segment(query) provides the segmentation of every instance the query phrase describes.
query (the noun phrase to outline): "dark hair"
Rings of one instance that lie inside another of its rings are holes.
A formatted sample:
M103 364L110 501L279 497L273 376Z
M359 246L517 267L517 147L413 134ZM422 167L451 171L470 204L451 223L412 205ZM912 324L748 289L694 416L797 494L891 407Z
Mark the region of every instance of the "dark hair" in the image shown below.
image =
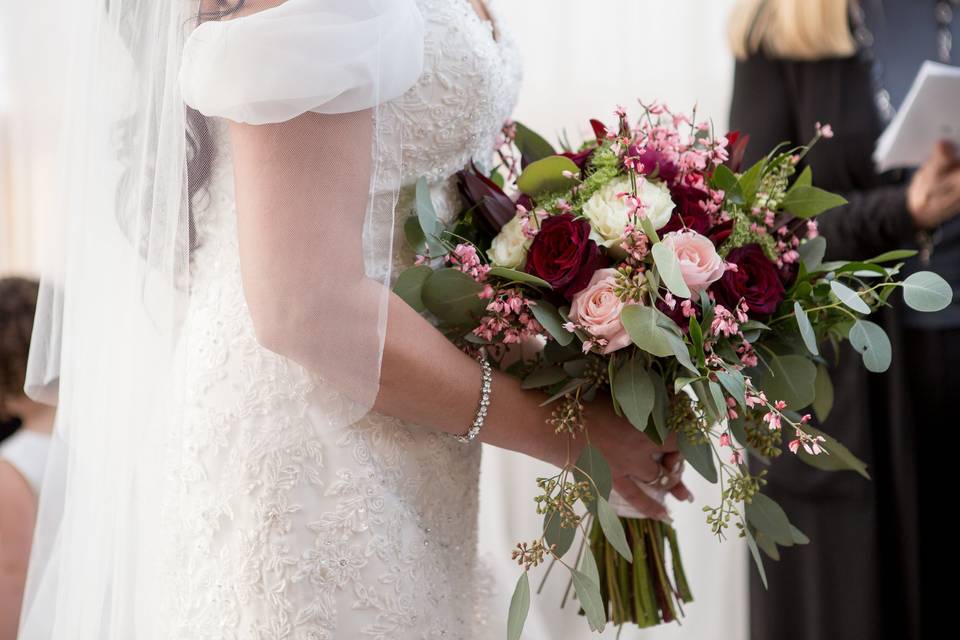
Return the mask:
M22 395L25 382L26 369L39 290L38 281L16 277L0 278L0 419L10 419L4 405L8 399Z
M210 129L205 116L192 108L187 107L187 124L186 131L187 153L187 186L190 205L189 234L190 247L194 247L196 235L195 218L193 203L196 197L209 181L214 160L213 150L209 145ZM216 7L206 12L203 7L209 3L205 0L195 20L198 24L206 21L223 19L242 9L247 0L236 0L232 3L228 0L212 0Z

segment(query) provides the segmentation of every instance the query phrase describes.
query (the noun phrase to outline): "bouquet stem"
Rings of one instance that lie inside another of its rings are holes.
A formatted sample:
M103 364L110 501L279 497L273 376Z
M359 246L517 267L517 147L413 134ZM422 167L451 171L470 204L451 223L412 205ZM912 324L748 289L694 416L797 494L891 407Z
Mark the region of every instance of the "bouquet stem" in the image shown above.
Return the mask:
M649 627L676 620L683 615L682 604L693 600L683 568L675 531L671 526L656 520L622 518L621 522L626 532L633 555L633 563L628 562L606 541L599 522L595 520L591 527L589 552L594 554L600 576L600 590L609 621L616 625L632 623L642 627ZM668 568L666 552L669 547L670 563Z

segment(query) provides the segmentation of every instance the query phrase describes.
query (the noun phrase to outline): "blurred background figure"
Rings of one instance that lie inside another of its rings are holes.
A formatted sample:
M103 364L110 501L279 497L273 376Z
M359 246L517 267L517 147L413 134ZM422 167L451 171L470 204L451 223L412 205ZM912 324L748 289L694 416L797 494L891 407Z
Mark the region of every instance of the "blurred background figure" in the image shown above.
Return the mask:
M869 464L872 483L852 473L812 473L800 460L782 461L770 472L768 493L784 507L793 522L815 541L808 547L783 550L780 562L768 562L769 592L751 577L751 636L755 640L926 638L951 609L935 597L948 575L942 557L944 503L940 470L951 467L940 441L944 426L956 424L951 401L960 393L960 383L953 370L960 362L960 213L960 162L955 149L944 143L930 149L929 160L917 170L876 173L871 158L876 140L898 108L925 59L956 65L960 55L960 0L742 0L733 10L730 41L737 57L730 123L751 136L746 161L758 161L758 152L782 141L803 142L812 136L817 122L830 123L837 136L818 145L807 158L819 187L844 194L850 204L820 216L820 230L827 240L827 258L867 259L889 250L912 246L921 252L904 267L907 273L922 265L943 275L953 286L955 303L941 312L922 317L901 304L883 319L893 343L894 363L886 375L871 374L860 366L858 353L845 348L831 370L836 401L823 427Z
M0 441L0 640L15 639L27 569L39 493L54 419L54 407L33 402L23 392L25 373L38 292L38 283L30 278L0 278L0 422L10 434Z

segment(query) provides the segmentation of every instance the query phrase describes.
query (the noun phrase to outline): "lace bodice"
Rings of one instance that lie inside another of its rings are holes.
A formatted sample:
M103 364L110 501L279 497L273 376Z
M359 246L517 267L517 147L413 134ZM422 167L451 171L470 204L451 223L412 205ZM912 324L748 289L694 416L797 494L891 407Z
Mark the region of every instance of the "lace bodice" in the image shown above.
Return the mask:
M208 207L197 217L199 248L191 257L191 295L182 341L188 371L186 412L180 432L170 438L172 497L163 507L165 522L173 533L168 552L171 631L163 637L195 640L473 638L484 637L475 550L479 445L462 445L450 437L374 413L344 430L323 429L328 417L340 411L338 395L318 387L306 370L258 345L244 298L240 276L232 170L227 145L221 140L208 187ZM425 70L414 87L385 106L403 139L404 173L396 224L398 237L410 208L412 186L421 175L427 176L438 213L445 218L457 210L458 198L452 174L472 161L487 166L500 128L514 106L520 75L515 42L494 1L487 0L499 40L494 42L492 26L480 19L468 0L416 0L426 23ZM413 258L406 251L395 252L395 267L406 266ZM223 123L214 122L214 135L224 136Z

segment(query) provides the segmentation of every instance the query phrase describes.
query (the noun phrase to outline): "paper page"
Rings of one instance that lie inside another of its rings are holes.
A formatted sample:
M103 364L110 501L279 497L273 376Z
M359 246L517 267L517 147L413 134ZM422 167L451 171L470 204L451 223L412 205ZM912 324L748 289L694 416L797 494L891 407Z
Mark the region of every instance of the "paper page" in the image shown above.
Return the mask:
M873 158L879 172L895 168L910 168L919 166L930 154L935 143L940 140L950 140L960 149L960 68L928 61L923 64L900 109L890 124L878 140Z

